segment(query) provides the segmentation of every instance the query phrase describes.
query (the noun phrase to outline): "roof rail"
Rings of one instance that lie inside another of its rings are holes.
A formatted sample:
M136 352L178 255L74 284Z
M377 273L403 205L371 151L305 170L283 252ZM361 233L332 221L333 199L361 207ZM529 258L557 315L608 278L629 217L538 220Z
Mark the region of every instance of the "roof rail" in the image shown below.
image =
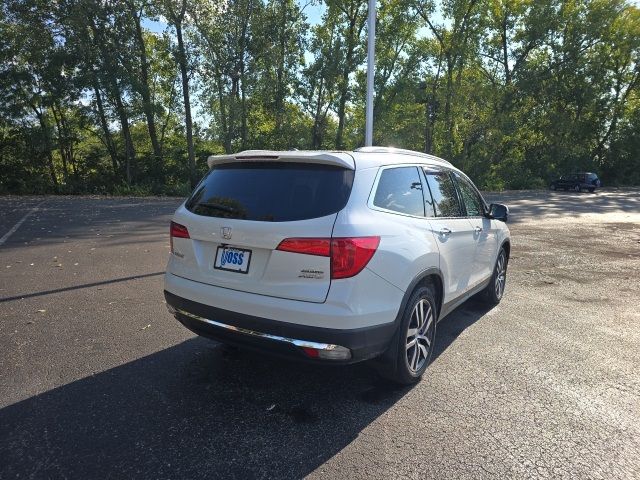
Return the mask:
M415 156L445 163L451 165L449 161L443 159L436 156L424 153L406 149L402 149L393 147L371 146L361 147L355 149L354 152L371 153L391 153L395 154Z

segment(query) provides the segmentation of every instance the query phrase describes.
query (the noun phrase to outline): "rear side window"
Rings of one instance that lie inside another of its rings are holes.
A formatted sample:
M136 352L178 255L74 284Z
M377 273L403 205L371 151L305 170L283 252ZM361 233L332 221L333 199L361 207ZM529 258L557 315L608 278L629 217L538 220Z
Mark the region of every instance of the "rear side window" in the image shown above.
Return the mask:
M382 171L379 179L373 203L374 206L400 213L418 216L424 216L424 200L422 190L422 185L417 167L399 167L397 168L387 168Z
M455 186L452 179L448 173L444 171L425 171L428 186L432 195L434 211L436 217L458 217L462 216L461 208Z
M245 162L241 163L223 164L212 168L199 185L185 205L188 210L198 215L258 221L275 222L295 221L321 217L338 212L346 205L353 183L354 171L329 165L277 162Z

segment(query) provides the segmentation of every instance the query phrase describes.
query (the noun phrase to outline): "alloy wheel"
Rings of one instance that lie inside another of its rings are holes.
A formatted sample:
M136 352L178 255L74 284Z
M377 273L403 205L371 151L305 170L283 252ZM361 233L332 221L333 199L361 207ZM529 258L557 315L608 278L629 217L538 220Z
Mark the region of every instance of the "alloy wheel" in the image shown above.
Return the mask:
M501 251L497 261L496 267L495 288L496 297L500 300L503 295L506 281L506 258L504 252L505 251Z
M434 312L429 302L422 298L415 306L412 312L407 332L406 345L406 357L408 366L411 372L416 373L422 368L429 358L434 336Z

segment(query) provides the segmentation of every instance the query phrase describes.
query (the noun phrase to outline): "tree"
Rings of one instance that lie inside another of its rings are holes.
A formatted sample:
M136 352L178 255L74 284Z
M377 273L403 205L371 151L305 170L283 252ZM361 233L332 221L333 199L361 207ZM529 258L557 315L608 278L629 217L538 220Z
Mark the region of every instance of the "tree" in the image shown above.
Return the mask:
M193 125L191 111L190 91L189 82L189 67L183 32L187 11L187 0L165 0L164 5L167 18L170 24L175 30L177 42L177 48L175 54L181 77L183 95L186 135L188 154L189 176L191 188L195 188L197 182L195 166L195 154L193 138Z

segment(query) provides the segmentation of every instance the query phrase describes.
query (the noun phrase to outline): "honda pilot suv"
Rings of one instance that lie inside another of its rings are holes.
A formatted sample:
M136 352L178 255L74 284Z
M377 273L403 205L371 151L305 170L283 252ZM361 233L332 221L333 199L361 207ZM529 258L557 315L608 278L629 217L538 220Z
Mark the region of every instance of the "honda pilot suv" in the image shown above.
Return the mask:
M351 152L317 151L252 151L209 157L209 171L190 196L176 211L170 228L171 252L165 277L165 299L170 312L192 332L232 345L243 346L308 361L340 364L375 359L383 374L404 385L418 380L425 371L433 351L437 322L470 297L481 292L486 301L496 305L503 298L510 247L506 205L488 205L468 177L443 159L411 151L369 146Z

